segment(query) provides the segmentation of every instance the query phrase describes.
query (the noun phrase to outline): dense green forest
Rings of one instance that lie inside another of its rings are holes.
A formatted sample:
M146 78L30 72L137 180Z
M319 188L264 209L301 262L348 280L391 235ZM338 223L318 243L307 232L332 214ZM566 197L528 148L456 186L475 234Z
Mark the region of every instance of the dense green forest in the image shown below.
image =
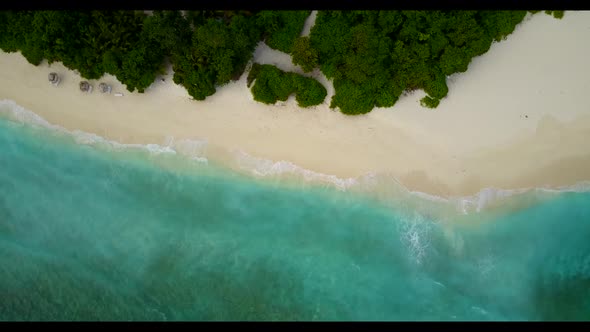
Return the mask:
M172 63L175 82L184 86L194 99L201 100L215 93L217 88L237 79L243 74L257 44L262 40L272 48L291 54L293 62L308 72L318 67L334 84L335 92L330 104L347 114L369 113L374 107L392 107L403 92L422 88L428 95L421 102L426 107L436 107L447 94L446 77L454 73L466 71L471 59L486 52L494 41L500 41L511 33L525 16L526 11L320 11L309 37L299 37L310 11L243 11L154 11L151 15L141 11L0 11L0 48L8 52L20 51L31 64L38 65L44 58L50 63L60 60L66 67L78 71L85 79L99 79L105 72L116 76L129 90L142 92L151 85L167 63ZM271 66L253 65L256 71L249 76L257 81L251 89L256 100L271 103L285 99L293 92L301 106L316 105L325 99L325 88L316 81L293 73L285 73ZM563 17L563 11L545 11L557 18Z
M403 92L422 89L429 95L422 100L422 106L436 107L448 92L446 77L457 72L465 72L472 58L487 52L494 41L500 41L514 31L515 27L526 15L525 11L351 11L322 11L317 14L316 23L311 32L308 42L298 42L304 50L294 52L294 62L301 63L304 69L309 69L317 64L326 77L333 80L335 91L331 105L348 114L366 113L377 107L392 107ZM552 12L556 18L563 16L563 12ZM313 62L306 66L308 59ZM295 56L301 53L307 56Z
M300 107L307 107L321 104L324 100L327 94L326 88L316 80L311 78L305 77L296 73L282 71L274 66L266 64L262 65L255 63L249 73L247 79L249 87L254 81L254 85L251 90L255 100L261 102L269 104L273 104L279 101L286 101L291 94L295 93L296 101Z
M253 12L245 11L188 11L183 14L179 11L156 11L149 15L141 11L27 11L17 12L5 11L0 13L0 48L9 52L20 51L30 63L37 65L45 58L49 62L62 61L66 67L79 71L82 77L89 79L98 79L105 73L113 74L132 91L142 92L153 83L158 73L162 71L166 59L172 62L175 82L184 86L193 98L202 100L216 92L216 88L241 76L258 42L264 40L271 46L286 52L299 34L309 13L304 11L285 11L277 13L270 11Z

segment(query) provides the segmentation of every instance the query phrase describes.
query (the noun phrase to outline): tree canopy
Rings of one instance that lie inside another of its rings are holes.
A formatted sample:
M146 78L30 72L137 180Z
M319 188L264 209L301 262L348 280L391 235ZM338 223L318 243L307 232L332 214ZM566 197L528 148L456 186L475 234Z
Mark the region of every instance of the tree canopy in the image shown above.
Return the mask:
M431 107L438 105L438 101L447 95L446 77L454 73L466 71L472 58L486 52L494 40L498 41L510 34L525 15L523 11L323 11L317 14L316 23L310 33L310 47L317 52L317 62L322 72L334 82L335 92L331 105L348 114L366 113L377 107L393 106L403 92L422 88L429 96L422 104ZM294 57L294 62L305 64L305 56ZM300 46L307 57L314 58L304 46Z
M318 66L318 55L316 50L312 48L309 39L310 38L306 36L295 38L292 50L292 60L293 64L301 66L305 72L309 72Z
M300 36L306 19L311 13L311 11L262 11L258 14L257 21L258 25L263 32L263 38L266 44L270 47L286 53L291 53L295 39Z
M326 88L316 80L291 72L285 72L272 65L254 63L247 79L249 87L253 83L255 84L251 89L254 100L268 104L273 104L279 101L286 101L290 95L295 94L296 101L300 107L307 107L317 105L323 102L327 94Z
M129 90L142 92L152 84L168 59L174 69L174 82L183 85L194 99L202 100L215 93L217 88L239 78L243 74L257 44L263 41L272 48L292 55L292 61L306 72L319 68L334 84L335 92L330 105L347 114L365 114L375 107L392 107L403 92L422 89L428 94L420 103L426 107L436 107L448 92L447 75L466 71L472 59L488 51L492 43L506 38L525 17L526 11L319 11L309 37L301 37L301 31L310 11L240 11L155 11L149 15L142 11L0 11L0 48L8 52L20 51L31 64L38 65L45 59L50 63L60 60L66 67L78 71L84 79L97 79L106 73L116 76ZM273 103L294 93L301 106L320 104L325 97L325 88L315 80L292 73L285 73L274 67L254 65L257 71L250 73L249 81L258 81L252 90L256 100ZM557 18L563 17L563 11L545 11Z

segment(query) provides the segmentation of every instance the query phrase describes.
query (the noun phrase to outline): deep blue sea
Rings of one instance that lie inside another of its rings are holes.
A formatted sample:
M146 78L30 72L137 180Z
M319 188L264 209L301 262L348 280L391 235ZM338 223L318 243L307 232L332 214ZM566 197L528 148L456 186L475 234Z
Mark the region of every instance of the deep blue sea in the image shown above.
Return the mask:
M153 149L88 142L75 135L6 116L16 104L2 101L0 116L0 320L431 320L590 320L590 193L582 190L549 193L539 200L535 190L504 198L503 205L512 200L528 201L517 208L471 211L465 214L460 209L443 220L413 207L423 205L439 206L418 195L408 199L392 195L387 200L331 186L307 184L300 186L275 178L247 176L211 162L197 161L175 153L158 153Z

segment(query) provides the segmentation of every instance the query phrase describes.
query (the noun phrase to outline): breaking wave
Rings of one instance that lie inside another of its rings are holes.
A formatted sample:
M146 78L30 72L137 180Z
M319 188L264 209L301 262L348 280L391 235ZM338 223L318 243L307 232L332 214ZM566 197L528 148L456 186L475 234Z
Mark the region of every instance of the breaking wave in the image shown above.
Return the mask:
M388 186L387 191L394 193L394 200L400 195L420 198L427 201L451 205L461 214L478 213L491 205L500 203L515 196L534 194L538 196L549 196L565 192L585 192L590 191L590 181L581 182L571 186L565 186L554 188L547 187L512 189L484 188L472 196L443 197L422 192L410 190L398 181L395 177L383 174L369 173L359 177L342 178L334 175L317 172L307 169L286 160L277 161L253 156L241 150L234 150L233 154L234 160L240 170L257 177L290 177L312 183L317 183L330 185L342 191L351 190L359 190L367 192L382 190L384 186ZM76 143L87 145L99 145L118 150L129 149L138 149L148 151L151 155L170 154L178 154L200 163L205 163L209 161L207 140L200 140L178 139L172 136L166 136L162 144L126 144L107 139L98 135L77 130L69 130L60 126L52 124L33 112L22 107L11 100L0 100L0 116L4 116L15 122L35 126L44 127L73 137Z
M22 107L11 100L0 100L0 114L17 123L26 124L35 127L43 127L73 137L77 144L88 145L97 145L110 148L115 150L132 149L139 149L147 151L152 155L167 154L180 154L200 162L208 162L203 154L206 149L207 141L193 140L181 140L175 141L173 137L167 137L163 145L157 144L128 144L110 140L98 135L78 130L69 130L63 127L52 124L33 112Z

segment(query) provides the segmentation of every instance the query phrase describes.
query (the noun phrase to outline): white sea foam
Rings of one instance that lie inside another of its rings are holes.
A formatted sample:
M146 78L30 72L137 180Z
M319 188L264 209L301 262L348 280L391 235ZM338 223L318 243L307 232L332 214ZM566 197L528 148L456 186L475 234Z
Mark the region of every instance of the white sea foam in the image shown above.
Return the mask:
M4 99L0 101L0 115L8 116L11 119L16 122L24 124L29 124L35 126L40 126L58 130L63 128L51 124L41 117L33 112L28 110L17 104L11 100Z
M445 288L447 287L443 284L435 280L433 280L433 283L443 288Z
M239 168L247 171L251 174L260 177L290 175L299 176L306 181L332 184L338 189L343 191L348 189L362 187L370 190L382 185L382 182L391 183L395 188L394 192L409 195L433 202L453 204L459 212L464 214L480 212L491 204L512 196L534 192L550 194L557 194L565 192L585 192L590 191L590 181L580 182L571 186L510 189L484 188L475 195L451 197L447 198L422 192L409 190L394 177L373 173L368 173L359 177L341 178L335 175L320 173L307 169L285 160L275 161L254 156L237 149L234 153ZM167 136L162 145L156 144L126 144L109 140L98 135L76 130L71 131L48 122L37 114L22 107L11 100L0 100L0 115L4 115L15 122L43 127L60 132L72 135L78 144L103 144L115 149L143 149L154 155L165 154L179 154L198 162L207 163L207 140L177 140L171 136Z
M480 275L480 277L484 277L484 278L489 276L491 272L495 270L497 260L495 256L494 256L490 253L489 253L484 256L480 258L476 261L477 268Z
M198 161L206 162L207 160L201 153L206 145L207 141L181 140L172 145L169 144L161 145L153 143L147 144L127 144L114 141L95 134L77 130L69 130L60 126L52 124L33 112L24 108L13 101L4 99L0 101L0 114L18 123L31 125L35 127L43 127L59 133L70 135L74 139L77 144L88 145L103 145L115 150L132 149L143 149L153 155L166 154L181 154Z
M173 136L168 136L165 141L165 146L169 147L173 149L177 152L185 156L187 156L196 161L201 162L207 163L209 161L205 156L207 152L208 142L207 140L195 140L187 139L175 140Z
M479 313L484 315L488 315L488 312L482 308L477 306L472 306L471 309Z
M457 206L458 210L465 214L472 212L480 212L487 206L492 203L507 197L527 192L529 189L514 189L510 190L491 188L484 188L476 194L472 196L451 198L449 200Z
M463 197L455 197L447 199L447 200L456 204L458 210L465 214L472 212L480 212L485 208L491 204L505 199L519 195L531 193L552 194L560 194L566 192L586 192L590 191L590 181L583 181L569 186L561 186L553 188L547 187L538 187L511 189L485 188L481 190L475 195Z
M268 176L289 174L300 175L307 181L330 183L334 185L340 190L345 190L358 183L358 178L340 178L334 175L330 175L312 171L296 165L291 162L282 160L280 161L273 161L268 159L260 158L252 156L245 152L240 150L235 150L235 154L238 165L241 169L249 171L254 175L263 177Z
M427 251L430 246L430 235L433 224L431 220L427 220L424 216L416 212L415 211L413 218L403 218L401 222L398 225L398 230L400 235L400 239L409 251L410 256L414 261L418 265L422 264L427 255Z
M566 192L586 192L590 191L590 181L584 181L568 186L561 186L553 188L547 187L537 187L510 189L491 188L491 187L481 189L478 193L470 196L453 196L448 198L421 192L410 190L397 181L396 181L402 189L411 195L427 200L435 202L449 203L454 205L458 211L464 214L475 213L481 212L492 204L515 196L532 193L551 194L560 194Z

